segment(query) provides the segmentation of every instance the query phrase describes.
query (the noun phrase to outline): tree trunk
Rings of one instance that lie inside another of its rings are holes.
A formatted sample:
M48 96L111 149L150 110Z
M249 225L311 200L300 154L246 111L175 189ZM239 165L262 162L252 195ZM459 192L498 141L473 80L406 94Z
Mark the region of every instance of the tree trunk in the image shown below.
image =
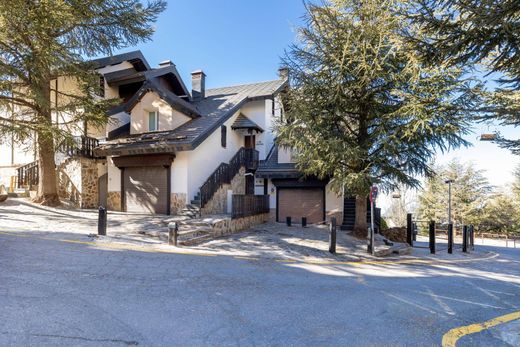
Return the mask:
M354 235L360 237L366 237L368 229L367 220L367 197L364 195L356 195L355 218L354 231Z
M57 177L56 172L54 142L52 134L52 115L50 105L50 79L43 83L40 87L45 100L49 100L49 103L42 103L38 118L40 121L42 130L38 131L37 135L39 170L39 176L37 196L34 201L46 206L56 206L60 204L57 188Z

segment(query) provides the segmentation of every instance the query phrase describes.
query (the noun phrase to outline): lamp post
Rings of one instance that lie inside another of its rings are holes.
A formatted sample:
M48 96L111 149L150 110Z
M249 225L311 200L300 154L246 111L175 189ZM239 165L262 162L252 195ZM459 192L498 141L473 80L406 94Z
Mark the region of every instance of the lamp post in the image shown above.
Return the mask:
M451 224L451 184L455 181L452 179L448 179L444 181L446 182L444 183L448 184L448 225Z

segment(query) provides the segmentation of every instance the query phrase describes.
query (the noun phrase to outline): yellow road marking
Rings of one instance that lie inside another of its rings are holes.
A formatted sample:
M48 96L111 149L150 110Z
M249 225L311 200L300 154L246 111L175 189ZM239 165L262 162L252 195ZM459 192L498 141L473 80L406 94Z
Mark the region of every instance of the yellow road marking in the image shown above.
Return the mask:
M235 259L253 260L259 260L259 258L244 256L234 256Z
M462 337L466 335L477 333L483 330L505 323L518 319L520 319L520 311L518 311L494 318L489 320L482 323L477 323L452 329L445 334L442 339L442 347L455 347L458 340Z

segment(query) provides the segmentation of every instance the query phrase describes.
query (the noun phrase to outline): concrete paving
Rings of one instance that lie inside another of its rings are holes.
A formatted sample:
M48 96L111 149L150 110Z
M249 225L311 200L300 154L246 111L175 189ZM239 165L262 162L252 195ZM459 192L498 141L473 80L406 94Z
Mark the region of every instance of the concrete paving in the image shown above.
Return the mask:
M444 334L452 328L480 322L520 310L520 250L482 246L484 250L500 254L487 260L461 259L454 262L393 263L317 264L301 262L280 262L273 259L239 259L232 257L166 253L159 253L149 248L138 249L110 248L81 234L68 232L58 222L52 233L30 230L0 233L0 346L205 346L209 345L228 346L308 346L325 345L366 346L439 346ZM461 338L457 346L519 346L518 321L512 321Z

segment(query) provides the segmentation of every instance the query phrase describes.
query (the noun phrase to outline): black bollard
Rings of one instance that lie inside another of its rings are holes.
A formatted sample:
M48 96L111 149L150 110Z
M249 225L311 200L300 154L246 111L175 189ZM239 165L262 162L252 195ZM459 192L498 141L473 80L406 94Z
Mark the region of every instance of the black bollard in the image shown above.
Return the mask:
M430 221L429 226L429 245L431 255L436 253L435 234L435 221Z
M407 215L407 243L411 246L413 246L413 236L412 215L413 214L409 213Z
M413 222L412 225L413 241L417 241L417 223L415 222Z
M463 227L463 231L462 250L463 252L467 252L468 250L468 228L465 224Z
M469 234L469 238L470 248L473 252L474 250L474 226L472 225L470 225Z
M449 224L448 225L448 253L451 254L453 253L453 224L451 223Z
M306 227L307 225L307 219L306 217L302 217L302 227Z
M168 228L169 232L168 237L168 241L169 245L172 245L177 246L178 232L178 224L175 222L173 222L168 224Z
M334 254L335 252L336 254L336 218L334 217L332 217L330 221L329 228L329 252Z
M292 223L291 221L291 217L289 216L287 216L286 219L286 224L289 228L290 227Z
M101 206L99 207L98 220L98 235L106 235L107 221L107 211L105 207Z

